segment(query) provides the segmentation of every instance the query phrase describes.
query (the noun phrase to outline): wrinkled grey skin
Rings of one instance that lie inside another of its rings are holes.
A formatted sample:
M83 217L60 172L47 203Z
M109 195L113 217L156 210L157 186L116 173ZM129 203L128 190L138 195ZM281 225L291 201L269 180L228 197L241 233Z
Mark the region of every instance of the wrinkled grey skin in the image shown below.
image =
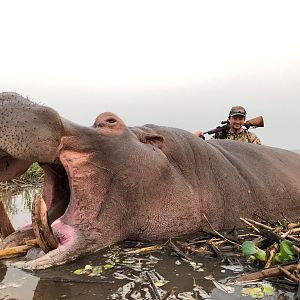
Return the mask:
M94 252L106 246L125 239L142 240L157 240L210 228L203 214L205 214L212 225L217 229L241 226L239 217L252 217L255 212L269 220L282 219L281 212L291 219L298 218L300 209L300 155L291 152L270 147L225 140L214 140L206 142L192 134L180 129L149 125L141 127L128 128L119 117L111 113L104 113L98 116L92 127L83 127L62 118L52 109L35 104L17 94L4 92L0 96L0 150L0 180L7 180L23 173L32 162L38 161L45 171L44 198L48 208L54 234L58 237L60 243L58 248L38 258L18 265L27 268L45 268L65 263L85 254ZM20 243L25 233L18 231L5 239L2 247ZM66 210L54 213L55 209L61 202Z

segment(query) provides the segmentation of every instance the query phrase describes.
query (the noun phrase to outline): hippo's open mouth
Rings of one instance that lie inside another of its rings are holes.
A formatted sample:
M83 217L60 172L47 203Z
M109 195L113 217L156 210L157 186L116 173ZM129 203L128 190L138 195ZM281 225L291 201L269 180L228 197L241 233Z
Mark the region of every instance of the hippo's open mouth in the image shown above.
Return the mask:
M54 235L51 225L64 214L70 202L70 196L71 198L69 179L66 171L62 163L58 160L53 164L40 164L44 172L44 180L43 197L38 194L35 197L32 209L32 224L34 233L38 244L42 250L46 253L58 247L58 245L63 243L65 239L59 236L60 231L56 230Z
M58 159L53 163L39 163L44 172L43 195L37 194L35 196L32 207L32 229L38 245L45 254L61 246L67 246L75 242L75 236L71 227L58 220L64 215L69 205L71 197L74 197L74 193L71 192L71 178L69 178L67 172L68 166ZM6 156L1 156L0 162L5 168L2 167L1 179L9 180L17 177L27 169L28 163ZM12 244L19 245L18 236ZM4 238L12 232L5 234L1 231ZM1 222L0 220L1 226L5 226L2 219ZM25 226L23 230L27 230Z

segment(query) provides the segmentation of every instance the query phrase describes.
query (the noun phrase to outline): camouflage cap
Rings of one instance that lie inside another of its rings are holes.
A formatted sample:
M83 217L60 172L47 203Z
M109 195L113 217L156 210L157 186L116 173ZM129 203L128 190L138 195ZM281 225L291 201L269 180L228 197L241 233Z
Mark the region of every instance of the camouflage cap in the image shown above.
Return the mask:
M244 117L246 117L246 113L247 115L245 108L241 106L236 106L232 107L229 113L229 117L233 116L240 115Z

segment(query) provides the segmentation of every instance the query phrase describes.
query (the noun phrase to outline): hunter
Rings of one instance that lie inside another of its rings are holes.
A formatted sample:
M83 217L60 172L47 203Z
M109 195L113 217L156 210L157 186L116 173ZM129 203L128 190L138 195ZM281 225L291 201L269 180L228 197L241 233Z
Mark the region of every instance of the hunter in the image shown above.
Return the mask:
M246 120L246 113L247 115L245 108L241 106L235 106L231 108L231 109L227 120L229 125L229 128L225 130L215 133L215 135L211 138L216 139L227 139L256 144L261 145L261 141L260 140L254 133L250 132L246 129L242 128ZM204 133L201 131L197 131L195 134L199 137L204 138Z

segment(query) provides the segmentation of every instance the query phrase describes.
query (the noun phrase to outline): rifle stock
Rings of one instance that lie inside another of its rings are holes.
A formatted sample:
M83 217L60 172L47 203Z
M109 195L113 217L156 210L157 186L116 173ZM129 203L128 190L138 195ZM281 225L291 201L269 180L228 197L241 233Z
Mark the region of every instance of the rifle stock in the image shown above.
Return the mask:
M260 127L264 127L264 121L262 116L258 116L258 117L253 118L246 121L245 122L243 126L244 126L248 129L251 127L255 127L253 128ZM230 128L230 126L228 123L222 126L219 126L211 130L204 132L204 134L209 134L209 135L213 134L226 130Z

